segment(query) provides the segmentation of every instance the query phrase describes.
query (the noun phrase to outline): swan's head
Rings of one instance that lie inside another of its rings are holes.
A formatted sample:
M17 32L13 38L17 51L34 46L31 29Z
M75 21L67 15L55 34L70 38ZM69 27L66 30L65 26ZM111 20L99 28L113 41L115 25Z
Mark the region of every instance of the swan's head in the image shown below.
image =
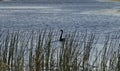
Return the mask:
M60 31L63 32L62 28Z

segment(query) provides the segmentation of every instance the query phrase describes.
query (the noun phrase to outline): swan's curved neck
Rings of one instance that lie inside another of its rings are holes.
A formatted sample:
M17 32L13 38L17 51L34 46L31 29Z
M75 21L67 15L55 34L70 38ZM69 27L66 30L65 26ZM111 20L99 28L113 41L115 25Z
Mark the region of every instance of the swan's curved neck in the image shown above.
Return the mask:
M63 30L62 32L61 30L60 41L62 38Z

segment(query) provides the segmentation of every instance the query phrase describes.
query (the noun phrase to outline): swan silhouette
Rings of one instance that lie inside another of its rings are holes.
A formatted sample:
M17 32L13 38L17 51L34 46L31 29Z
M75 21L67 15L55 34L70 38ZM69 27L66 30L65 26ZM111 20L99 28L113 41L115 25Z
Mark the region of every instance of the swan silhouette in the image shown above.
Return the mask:
M59 30L61 31L61 34L59 40L60 41L62 42L65 41L65 38L62 38L63 32L63 30Z

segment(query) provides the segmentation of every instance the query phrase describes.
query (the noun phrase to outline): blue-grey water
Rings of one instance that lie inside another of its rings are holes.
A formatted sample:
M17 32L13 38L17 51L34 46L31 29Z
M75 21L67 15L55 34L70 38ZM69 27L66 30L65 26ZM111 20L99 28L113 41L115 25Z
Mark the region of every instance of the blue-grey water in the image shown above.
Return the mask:
M120 30L120 3L82 3L69 3L55 4L31 3L14 3L16 2L7 3L1 2L0 5L0 30L8 30L8 29L12 31L19 30L25 30L23 31L30 30L48 29L58 30L63 29L65 33L67 29L69 31L75 31L73 30L82 31L87 31L85 30L92 32L104 33L118 31ZM98 43L99 44L96 44L98 51L102 49L101 47L103 47L103 39L100 39ZM55 47L60 47L61 45L59 42L56 42L52 44ZM57 30L56 32L58 33L53 33L57 35L58 36L54 36L55 38L55 42L56 40L58 41L59 35L60 34ZM27 38L29 38L28 35ZM26 60L28 58L27 56ZM24 39L23 36L22 38ZM54 41L54 39L52 40Z
M16 2L10 3L6 3L2 2L1 4L0 2L0 29L4 30L8 29L13 30L30 30L47 29L54 29L75 30L83 31L85 30L99 32L110 32L119 30L120 24L119 25L120 19L119 21L120 15L108 14L98 14L100 13L94 14L94 12L92 14L88 12L90 11L94 11L107 9L113 10L111 9L118 9L120 8L120 4L118 3L82 3L76 3L70 4L72 3L53 4L31 3L14 3Z

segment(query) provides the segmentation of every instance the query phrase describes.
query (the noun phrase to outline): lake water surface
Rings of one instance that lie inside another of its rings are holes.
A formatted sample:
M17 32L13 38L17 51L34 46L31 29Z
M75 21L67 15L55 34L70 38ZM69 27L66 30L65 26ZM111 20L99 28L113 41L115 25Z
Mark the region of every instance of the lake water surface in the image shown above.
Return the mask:
M76 3L70 4L72 3L54 4L50 4L32 3L16 3L12 2L14 3L0 3L0 29L4 30L8 29L13 30L31 30L46 29L55 29L72 30L85 31L85 30L97 32L107 32L118 31L120 28L120 23L119 25L120 19L119 21L120 16L119 14L120 4L118 3Z

